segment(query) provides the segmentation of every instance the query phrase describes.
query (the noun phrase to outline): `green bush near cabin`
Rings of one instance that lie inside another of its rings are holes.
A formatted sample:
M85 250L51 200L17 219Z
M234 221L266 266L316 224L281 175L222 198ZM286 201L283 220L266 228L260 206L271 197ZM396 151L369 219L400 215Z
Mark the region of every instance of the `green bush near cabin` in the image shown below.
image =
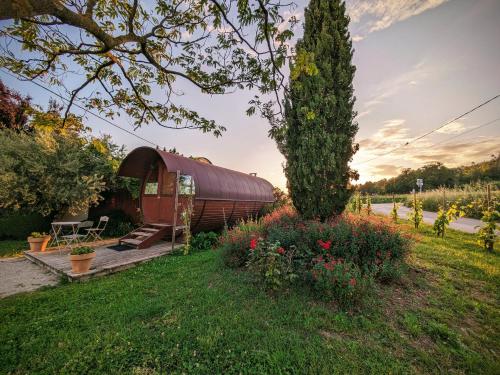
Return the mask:
M4 240L8 239L13 240L24 240L33 232L49 232L52 219L51 217L44 217L40 214L21 211L19 212L12 212L5 210L0 210L0 240Z

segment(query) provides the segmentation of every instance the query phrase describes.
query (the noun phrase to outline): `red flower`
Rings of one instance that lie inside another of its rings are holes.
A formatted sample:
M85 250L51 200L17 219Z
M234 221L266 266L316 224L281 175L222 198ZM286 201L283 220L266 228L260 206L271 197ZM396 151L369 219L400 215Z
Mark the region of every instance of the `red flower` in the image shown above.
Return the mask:
M355 278L351 278L349 282L349 283L351 286L355 286L357 282Z
M330 249L332 240L325 241L321 240L316 241L318 242L319 246L323 248L325 250L326 250Z
M280 247L277 249L277 253L281 255L284 255L285 253L285 249L282 247Z
M252 239L250 242L250 249L253 250L257 247L257 241L256 239Z

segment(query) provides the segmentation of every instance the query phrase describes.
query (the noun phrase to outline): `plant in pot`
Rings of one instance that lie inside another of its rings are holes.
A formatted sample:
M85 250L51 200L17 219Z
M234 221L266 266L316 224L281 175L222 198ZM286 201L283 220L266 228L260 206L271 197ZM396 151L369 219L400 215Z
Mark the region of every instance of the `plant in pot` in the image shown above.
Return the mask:
M92 262L96 254L94 249L88 246L79 247L73 248L70 254L70 259L73 273L84 273L89 271Z
M42 233L36 232L32 232L30 236L28 237L28 241L30 246L30 250L34 252L45 251L48 243L51 237L45 233L43 231Z

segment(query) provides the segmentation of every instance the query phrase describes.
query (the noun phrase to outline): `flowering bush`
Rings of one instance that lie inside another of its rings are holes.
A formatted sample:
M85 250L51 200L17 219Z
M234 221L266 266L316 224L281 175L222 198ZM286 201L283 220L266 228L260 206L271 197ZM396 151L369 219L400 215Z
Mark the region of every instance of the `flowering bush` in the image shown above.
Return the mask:
M249 245L252 240L256 241L260 236L260 227L257 222L250 220L249 221L240 223L232 229L224 232L220 239L220 244L222 251L222 256L225 264L230 267L239 267L244 266L248 258L250 248Z
M336 258L329 254L325 256L321 255L313 259L313 267L311 273L314 288L319 294L321 298L334 301L344 307L350 306L361 299L367 290L372 281L371 275L362 275L358 266L351 262L346 261L341 258Z
M346 304L349 299L356 301L372 278L382 281L386 281L399 276L401 268L410 245L410 240L397 231L396 227L388 220L373 216L345 214L328 223L301 220L291 207L283 207L266 216L250 230L248 224L242 229L241 225L228 232L223 239L226 263L235 266L240 266L246 263L249 269L259 274L266 284L275 289L287 284L293 279L299 278L308 282L318 290L329 290L322 295L331 297L334 293L339 303ZM344 270L346 275L353 275L356 284L345 287ZM341 278L337 272L343 272ZM331 291L340 288L346 290ZM335 267L328 269L334 263Z
M259 241L252 239L250 243L250 250L249 259L247 263L248 268L259 276L266 286L276 290L288 285L298 277L294 272L292 262L295 249L293 247L287 251L279 242L272 243L262 240Z

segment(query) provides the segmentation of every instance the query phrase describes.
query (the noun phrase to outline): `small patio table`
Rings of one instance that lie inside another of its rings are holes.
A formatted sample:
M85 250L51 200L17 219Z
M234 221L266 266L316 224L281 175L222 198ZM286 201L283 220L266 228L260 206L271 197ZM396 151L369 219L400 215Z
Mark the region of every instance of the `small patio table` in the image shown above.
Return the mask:
M59 236L63 230L64 227L70 227L72 235L75 239L78 231L78 225L81 223L77 221L57 221L51 223L52 229L52 233L53 237L51 243L52 246L54 243L58 246L60 246L61 241L59 237ZM70 245L71 243L67 244Z

